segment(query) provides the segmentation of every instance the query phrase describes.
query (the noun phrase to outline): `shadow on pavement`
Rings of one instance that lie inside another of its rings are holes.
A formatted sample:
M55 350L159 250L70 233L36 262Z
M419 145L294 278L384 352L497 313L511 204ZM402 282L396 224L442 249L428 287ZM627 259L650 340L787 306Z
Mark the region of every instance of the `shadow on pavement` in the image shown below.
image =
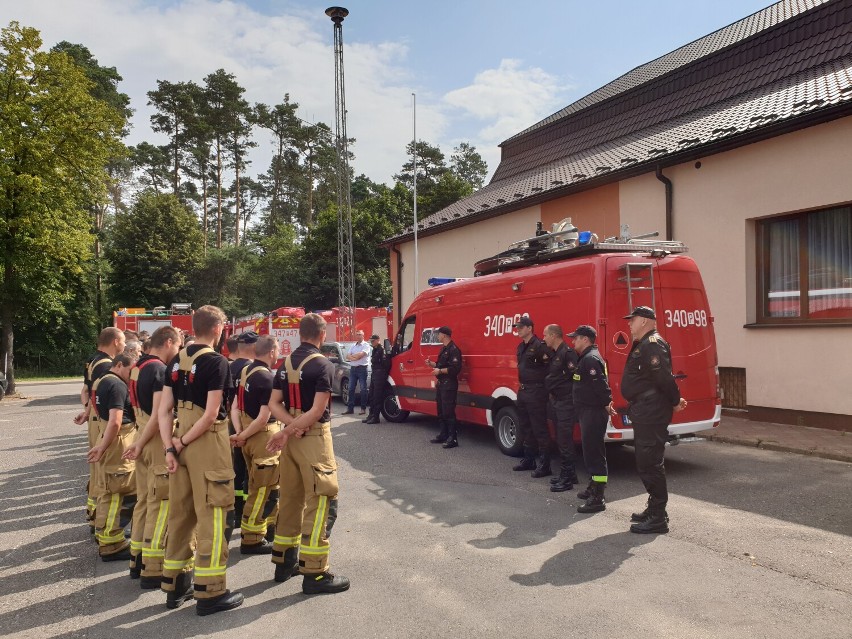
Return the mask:
M32 399L27 402L26 407L62 406L71 406L80 407L80 398L79 393L75 395L68 395L45 397Z

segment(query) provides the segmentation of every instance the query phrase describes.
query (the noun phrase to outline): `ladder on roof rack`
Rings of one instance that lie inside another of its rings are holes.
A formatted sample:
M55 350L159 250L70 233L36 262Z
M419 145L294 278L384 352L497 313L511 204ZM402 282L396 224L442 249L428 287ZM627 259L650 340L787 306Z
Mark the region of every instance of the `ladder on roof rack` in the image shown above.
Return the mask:
M617 281L625 281L627 286L628 308L628 313L632 312L635 307L633 296L634 291L650 291L651 301L650 307L656 312L654 281L654 264L650 262L637 263L633 262L629 262L620 267L625 270L625 275ZM639 284L648 283L644 286L638 285L634 287L633 282ZM643 273L647 270L647 274Z

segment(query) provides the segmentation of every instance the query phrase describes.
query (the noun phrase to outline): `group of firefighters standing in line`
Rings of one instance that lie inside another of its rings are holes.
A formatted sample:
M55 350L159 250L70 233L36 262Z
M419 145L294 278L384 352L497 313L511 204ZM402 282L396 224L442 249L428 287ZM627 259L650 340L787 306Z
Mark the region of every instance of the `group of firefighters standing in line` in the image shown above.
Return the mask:
M608 478L605 439L608 418L617 416L608 380L607 368L596 346L597 332L592 326L582 325L566 336L558 324L547 325L543 331L543 341L534 334L534 321L524 315L513 325L522 341L517 348L519 387L517 395L518 436L523 445L523 460L512 468L516 471L531 471L532 478L551 476L549 418L554 423L561 464L559 474L551 479L551 492L565 492L580 482L576 472L573 435L575 423L579 422L584 463L590 475L590 482L577 496L585 502L576 509L582 514L606 510L604 494ZM667 488L664 465L664 450L673 413L686 407L672 372L670 348L656 330L656 314L650 307L638 306L625 319L629 321L633 344L624 369L621 391L630 404L628 412L633 428L638 473L649 496L645 510L632 514L630 530L635 533L668 533ZM451 327L438 328L439 338L443 346L436 361L426 360L436 377L437 413L442 430L430 441L450 449L458 446L455 413L458 380L463 355L452 339ZM564 341L565 336L573 340L573 349Z
M337 503L338 481L330 428L330 401L334 366L319 350L325 338L326 321L319 315L309 313L300 321L300 345L273 374L279 346L273 336L241 335L233 363L216 351L227 320L221 309L204 305L193 314L194 341L182 348L181 334L173 327L160 327L147 339L141 356L128 349L123 331L106 327L98 338L98 351L86 364L81 400L85 407L74 422L88 423L90 476L87 509L103 561L130 560L130 578L139 579L142 589L162 588L170 610L195 597L198 615L207 615L241 606L244 596L225 587L229 540L235 525L241 526L241 553L271 555L277 583L302 574L305 594L334 593L349 589L349 579L328 572L329 534ZM136 495L129 541L121 517L126 496ZM239 525L235 519L235 481L246 488Z
M225 588L228 545L233 527L241 527L241 554L271 554L276 583L301 573L306 594L341 592L349 588L349 579L328 572L329 535L336 516L338 484L330 427L330 403L334 365L320 353L327 323L320 315L308 314L300 322L301 345L273 372L279 353L275 337L247 332L229 339L230 362L216 351L227 319L215 306L204 306L193 314L194 343L187 344L175 327L159 327L138 353L118 328L104 328L98 339L98 352L86 363L78 424L88 423L90 475L87 508L103 561L129 560L131 578L139 579L142 589L164 589L168 609L195 597L199 616L239 607L244 597ZM579 494L581 514L605 510L604 491L608 477L604 439L609 416L616 416L604 361L597 350L595 328L584 324L566 336L556 323L543 328L543 341L534 334L533 319L523 316L513 325L522 341L517 347L519 436L523 444L523 459L512 470L532 472L532 478L551 476L548 416L555 425L561 464L559 474L551 480L551 491L563 493L577 484L573 436L574 423L579 422L584 460L591 481ZM657 332L654 309L640 305L627 316L633 340L621 383L633 428L638 472L649 495L646 510L632 515L632 533L668 533L667 492L663 457L671 414L686 407L672 373L670 348ZM431 441L452 449L459 446L455 410L463 354L453 340L451 327L437 329L442 348L436 361L426 360L436 378L437 413L442 430ZM377 423L390 362L377 335L373 335L370 423ZM125 498L135 494L130 540L126 539L122 515Z

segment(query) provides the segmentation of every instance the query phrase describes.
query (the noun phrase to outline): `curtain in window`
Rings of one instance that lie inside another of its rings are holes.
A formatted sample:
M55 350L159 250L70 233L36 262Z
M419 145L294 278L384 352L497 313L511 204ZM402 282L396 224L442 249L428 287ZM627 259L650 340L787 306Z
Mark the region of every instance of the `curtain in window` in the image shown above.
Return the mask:
M768 242L768 271L766 275L768 281L764 283L764 290L767 291L766 317L800 317L799 250L800 244L799 219L771 221L765 225Z
M845 207L808 214L808 291L809 318L839 318L852 316L852 209Z

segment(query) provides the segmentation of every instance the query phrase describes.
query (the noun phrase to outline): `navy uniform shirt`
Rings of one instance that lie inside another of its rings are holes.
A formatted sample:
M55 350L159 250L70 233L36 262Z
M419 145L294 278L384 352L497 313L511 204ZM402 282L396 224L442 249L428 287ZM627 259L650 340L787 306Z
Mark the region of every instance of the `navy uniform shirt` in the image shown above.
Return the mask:
M608 381L606 366L598 351L598 347L593 344L581 354L573 378L573 402L576 407L607 407L612 400L612 396Z
M573 377L579 358L576 352L563 341L556 350L551 349L550 362L545 381L548 393L555 399L573 401Z
M670 347L655 330L651 330L640 339L634 342L626 362L622 380L621 393L630 403L630 417L635 422L669 422L672 415L673 407L678 405L681 395L672 371Z
M517 355L519 382L522 384L544 384L550 361L549 349L537 336L533 335L529 341L520 343L517 348Z
M460 350L454 342L450 341L447 345L443 346L436 361L436 369L445 369L449 372L445 374L442 373L437 376L437 380L442 383L447 382L457 383L458 376L461 370L462 362L462 354Z

